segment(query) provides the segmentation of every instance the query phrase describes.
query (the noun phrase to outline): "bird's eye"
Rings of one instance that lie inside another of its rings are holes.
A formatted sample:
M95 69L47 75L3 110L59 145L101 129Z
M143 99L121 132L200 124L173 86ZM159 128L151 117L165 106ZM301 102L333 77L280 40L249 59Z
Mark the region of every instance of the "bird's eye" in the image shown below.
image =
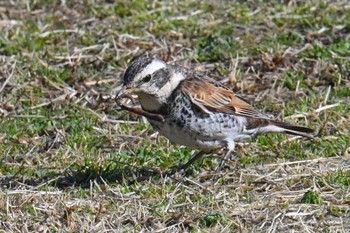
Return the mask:
M151 75L148 75L143 78L143 82L149 82L151 79Z

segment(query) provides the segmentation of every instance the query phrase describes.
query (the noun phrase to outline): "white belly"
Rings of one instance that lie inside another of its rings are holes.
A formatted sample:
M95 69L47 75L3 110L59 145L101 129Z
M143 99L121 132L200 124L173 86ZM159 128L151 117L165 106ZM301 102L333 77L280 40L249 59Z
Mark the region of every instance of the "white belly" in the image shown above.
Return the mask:
M151 121L150 122L153 126L159 133L167 138L172 142L178 144L183 145L190 148L198 148L204 150L215 148L226 145L226 142L222 136L220 140L220 135L212 135L198 134L196 130L194 130L188 126L180 127L174 123L168 122L163 123Z

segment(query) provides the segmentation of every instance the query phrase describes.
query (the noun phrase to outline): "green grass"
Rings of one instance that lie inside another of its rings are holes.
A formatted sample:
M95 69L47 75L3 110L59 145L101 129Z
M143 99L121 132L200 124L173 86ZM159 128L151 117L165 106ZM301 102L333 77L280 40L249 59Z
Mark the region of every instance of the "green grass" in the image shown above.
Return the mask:
M323 203L321 196L320 198L320 194L316 191L310 190L308 191L307 191L304 195L302 199L302 202L308 204L322 204L322 201Z
M350 44L348 40L350 21L349 4L345 1L292 1L285 3L278 1L261 2L255 1L164 1L65 1L40 1L0 2L0 177L0 225L4 232L51 231L181 232L262 232L275 231L316 232L327 226L330 232L346 232L350 230L349 200L350 142L350 81ZM135 115L119 110L112 99L120 85L122 74L133 59L144 54L153 55L186 66L201 66L210 75L220 80L232 76L232 70L238 57L234 83L226 83L238 94L250 101L259 109L280 119L313 128L320 136L312 140L295 138L284 135L263 135L239 144L235 153L236 161L228 161L220 174L214 174L224 151L216 151L194 164L184 178L177 173L170 179L166 173L189 160L195 151L171 143L156 133L147 122Z

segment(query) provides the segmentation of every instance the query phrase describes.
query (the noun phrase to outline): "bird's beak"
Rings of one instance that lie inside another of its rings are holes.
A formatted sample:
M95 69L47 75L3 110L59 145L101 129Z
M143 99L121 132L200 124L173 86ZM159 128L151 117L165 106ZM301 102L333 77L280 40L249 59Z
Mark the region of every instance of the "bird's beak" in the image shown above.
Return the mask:
M115 98L116 101L122 98L130 98L127 96L129 96L134 93L138 91L138 88L134 87L130 88L126 86L123 86L116 95Z

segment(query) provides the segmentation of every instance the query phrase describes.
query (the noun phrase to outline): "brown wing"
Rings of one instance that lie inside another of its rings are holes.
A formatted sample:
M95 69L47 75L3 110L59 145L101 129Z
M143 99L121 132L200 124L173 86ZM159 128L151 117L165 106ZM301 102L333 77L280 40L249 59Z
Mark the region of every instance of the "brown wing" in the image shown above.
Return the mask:
M252 117L267 118L262 114L256 110L250 105L248 103L237 96L231 91L224 88L216 85L205 80L194 78L196 79L189 79L185 80L182 84L182 89L185 94L189 97L194 105L203 112L210 114L214 111L215 112L221 112L229 114L239 115L243 116Z

